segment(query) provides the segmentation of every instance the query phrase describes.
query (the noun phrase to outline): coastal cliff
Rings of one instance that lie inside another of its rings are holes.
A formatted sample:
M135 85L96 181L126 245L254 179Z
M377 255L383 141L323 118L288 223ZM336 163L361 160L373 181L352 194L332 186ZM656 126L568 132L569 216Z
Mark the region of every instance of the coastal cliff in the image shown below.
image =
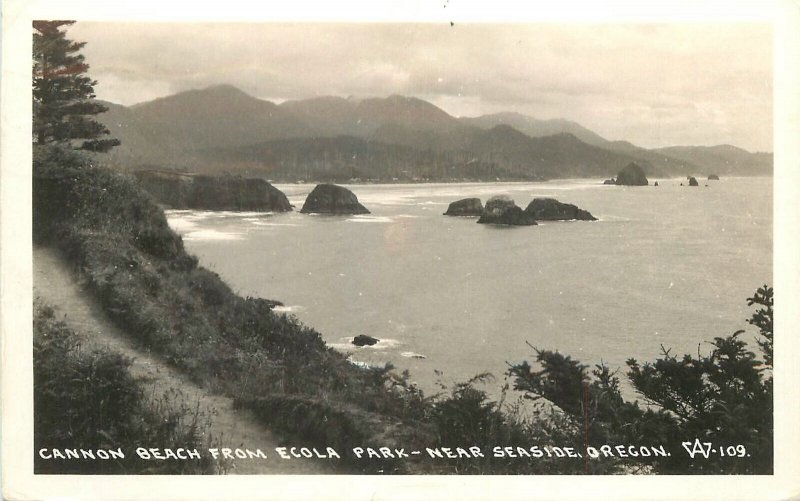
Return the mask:
M134 174L144 190L151 194L159 203L173 209L219 210L242 211L285 212L291 211L292 207L285 194L263 179L257 178L245 178L237 176L211 176L152 170L139 171Z

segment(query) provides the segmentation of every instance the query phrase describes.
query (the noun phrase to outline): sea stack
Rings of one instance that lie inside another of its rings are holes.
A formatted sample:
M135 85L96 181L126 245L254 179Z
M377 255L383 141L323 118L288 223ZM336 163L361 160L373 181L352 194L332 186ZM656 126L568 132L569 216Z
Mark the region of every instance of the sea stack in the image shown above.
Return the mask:
M450 203L447 210L443 215L452 216L480 216L484 213L484 208L480 199L478 198L467 198Z
M693 186L695 187L699 186L699 184L696 178L691 176L688 178L689 184L689 186Z
M489 224L521 226L537 225L535 218L518 207L513 200L506 196L501 195L490 198L487 202L483 213L477 222L480 224Z
M379 339L366 335L362 334L354 337L351 343L356 346L372 346L378 343Z
M590 213L572 204L564 203L552 198L536 198L526 207L525 212L535 219L540 221L545 220L551 221L562 220L583 220L594 221L597 219Z
M708 176L708 180L716 180L716 181L720 180L719 176L715 174L711 174Z
M615 185L638 186L645 186L649 184L648 180L645 175L644 170L637 163L630 163L620 171L616 178Z
M283 212L291 211L292 207L285 194L263 179L234 176L211 176L167 171L147 170L135 172L135 176L143 189L149 193L158 203L173 209L248 211Z
M360 204L355 194L346 188L337 185L329 184L318 184L308 196L300 212L305 213L332 214L346 215L357 214L368 214L371 212Z

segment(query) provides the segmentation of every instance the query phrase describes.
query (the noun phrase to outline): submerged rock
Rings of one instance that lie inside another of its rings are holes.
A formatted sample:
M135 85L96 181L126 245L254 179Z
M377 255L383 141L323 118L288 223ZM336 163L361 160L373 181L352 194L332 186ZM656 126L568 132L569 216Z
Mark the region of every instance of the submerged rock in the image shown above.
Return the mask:
M708 176L708 180L720 180L719 176L715 174L712 174Z
M495 196L488 200L483 213L477 222L481 224L522 225L537 225L535 218L518 207L513 200L506 196Z
M525 212L532 216L536 220L586 220L593 221L597 219L590 213L572 204L564 203L552 198L536 198L526 207Z
M616 179L616 185L637 186L644 186L649 184L648 180L645 175L644 171L637 163L630 163L620 171Z
M443 215L452 216L480 216L484 213L484 208L479 198L467 198L450 203L447 210Z
M211 176L165 171L147 170L134 173L142 188L150 194L160 204L176 209L283 212L291 211L292 207L285 194L263 179L234 176Z
M612 178L610 179L608 179L603 182L604 185L616 185L616 179Z
M696 178L691 176L688 178L689 182L689 186L693 186L695 187L699 186L699 184Z
M305 213L336 214L368 214L371 212L360 204L355 194L346 188L337 185L329 184L318 184L308 196L300 212Z
M372 346L378 343L379 339L370 336L364 335L359 335L353 338L352 344L358 346Z

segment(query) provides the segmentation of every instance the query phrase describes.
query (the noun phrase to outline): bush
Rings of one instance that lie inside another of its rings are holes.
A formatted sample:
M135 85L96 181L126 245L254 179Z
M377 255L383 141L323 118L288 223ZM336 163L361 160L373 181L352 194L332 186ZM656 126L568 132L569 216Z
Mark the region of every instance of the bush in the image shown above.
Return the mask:
M772 289L765 285L747 302L763 306L748 321L759 328L761 338L758 342L767 362L761 363L741 338L743 331L738 331L727 337L713 339L711 352L706 355L676 357L664 348L662 357L652 363L641 364L632 359L627 362L629 379L648 407L643 409L637 402L624 401L619 390L619 380L602 365L588 375L586 366L560 354L544 350L536 350L536 359L543 369L536 371L525 361L510 368L517 389L551 401L563 411L576 428L584 431L582 439L575 435L574 441L586 445L612 444L663 445L672 454L667 457L637 458L638 463L650 466L656 473L685 474L768 474L772 472L773 402L771 366L772 360ZM698 454L693 458L683 450L683 442L696 440L713 443L715 447L744 446L748 455L741 457L728 455L712 454L708 459ZM637 464L632 461L616 460L611 466L611 471L628 471Z
M146 402L142 386L128 373L131 360L111 351L89 351L82 348L79 336L55 318L52 308L36 303L34 320L34 449L123 449L125 459L105 460L77 459L43 459L36 453L34 464L35 473L57 474L74 473L97 474L134 474L145 473L168 474L205 473L211 471L212 465L208 459L187 461L169 460L148 463L132 453L136 447L189 448L201 447L205 425L199 409L190 409L177 394L170 393L151 403Z

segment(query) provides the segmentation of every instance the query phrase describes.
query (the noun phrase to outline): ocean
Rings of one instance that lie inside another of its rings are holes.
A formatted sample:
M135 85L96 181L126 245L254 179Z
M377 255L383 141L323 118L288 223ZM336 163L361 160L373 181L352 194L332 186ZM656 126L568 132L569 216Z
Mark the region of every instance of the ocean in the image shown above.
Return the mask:
M602 362L624 375L626 360L653 361L667 348L673 354L708 352L712 338L747 329L746 339L753 342L757 331L746 323L752 310L745 302L761 284L772 284L772 178L724 178L720 181L700 181L700 187L680 186L682 179L658 179L660 187L607 187L594 180L562 180L538 183L496 183L347 185L373 214L361 216L304 215L298 212L314 185L277 185L296 207L296 212L282 214L188 211L167 211L169 224L183 235L188 251L198 256L202 265L218 273L239 294L279 300L286 305L277 309L318 330L329 345L351 354L353 363L379 365L389 362L401 370L408 369L412 380L429 393L487 371L495 375L498 388L509 365L536 357L533 348L557 350L591 366ZM543 222L533 227L500 227L476 224L476 218L442 216L450 202L467 197L486 199L497 194L509 195L523 208L535 197L552 197L590 211L599 221ZM372 347L354 347L350 340L361 333L381 340Z

